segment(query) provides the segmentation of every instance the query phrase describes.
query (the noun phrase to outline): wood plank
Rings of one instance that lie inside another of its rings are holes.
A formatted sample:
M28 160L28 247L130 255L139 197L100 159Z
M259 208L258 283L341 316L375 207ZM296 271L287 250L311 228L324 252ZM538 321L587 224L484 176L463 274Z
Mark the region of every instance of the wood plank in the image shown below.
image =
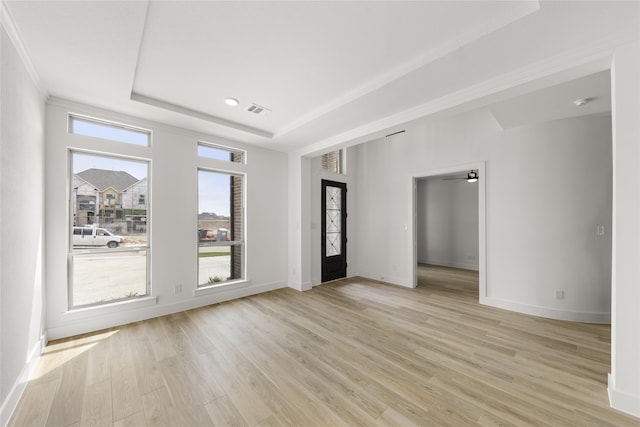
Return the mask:
M227 396L222 396L207 404L205 407L215 426L227 426L231 427L235 426L240 427L248 425L236 407Z
M135 368L132 367L113 371L111 379L112 383L112 417L116 421L130 416L143 410L142 402L136 379Z
M10 424L16 426L42 426L46 425L52 403L59 387L59 379L47 382L40 382L28 385L23 396L16 409L12 417ZM36 408L41 410L32 410Z
M130 340L131 351L135 356L133 362L134 368L133 368L140 394L143 395L148 393L165 385L160 368L160 362L156 362L156 357L149 339L149 337L143 338L135 338Z
M82 409L82 414L80 424L81 427L85 427L112 426L112 411L111 388L111 380L107 380L93 385L88 385L85 389L85 394Z
M116 427L142 427L146 426L146 422L144 412L143 410L140 411L123 418L114 421L113 426Z
M179 403L175 400L177 393L171 394L167 388L163 387L152 391L142 397L144 409L146 426L164 426L168 427L187 426L194 426L202 427L213 426L213 422L209 416L204 406L200 405L186 406Z
M608 408L607 375L610 370L610 327L551 320L478 305L477 272L422 265L418 268L419 287L410 290L360 278L335 281L302 293L288 288L49 343L8 426L42 425L59 426L103 425L132 426L197 426L220 425L276 426L400 425L503 426L507 425L640 426L640 420Z
M86 377L86 381L88 385L100 383L111 378L111 344L109 340L102 340L95 343L88 351L89 358L88 363Z
M88 353L84 352L63 365L62 370L62 376L59 387L53 400L47 421L47 426L57 426L62 425L66 426L80 421L83 412L87 374L87 368L89 357Z

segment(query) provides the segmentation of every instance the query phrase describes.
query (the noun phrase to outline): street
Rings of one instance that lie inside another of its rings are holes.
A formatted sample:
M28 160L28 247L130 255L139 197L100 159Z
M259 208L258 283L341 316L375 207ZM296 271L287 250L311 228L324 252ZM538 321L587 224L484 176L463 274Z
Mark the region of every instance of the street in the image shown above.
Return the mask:
M100 253L78 255L74 257L73 276L73 306L79 306L92 304L146 294L146 251L132 252ZM230 276L230 255L199 258L198 284L206 285L215 278L220 278L222 282ZM229 246L221 247L204 247L205 252L229 252ZM191 288L195 288L195 284L183 283L183 292Z

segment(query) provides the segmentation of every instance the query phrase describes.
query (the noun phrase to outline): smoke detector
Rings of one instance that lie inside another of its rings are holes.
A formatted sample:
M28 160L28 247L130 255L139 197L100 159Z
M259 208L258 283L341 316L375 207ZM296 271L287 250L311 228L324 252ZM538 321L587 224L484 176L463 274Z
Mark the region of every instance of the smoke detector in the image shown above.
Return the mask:
M251 103L247 109L247 111L253 114L258 115L264 115L272 111L270 109L260 105L253 103Z

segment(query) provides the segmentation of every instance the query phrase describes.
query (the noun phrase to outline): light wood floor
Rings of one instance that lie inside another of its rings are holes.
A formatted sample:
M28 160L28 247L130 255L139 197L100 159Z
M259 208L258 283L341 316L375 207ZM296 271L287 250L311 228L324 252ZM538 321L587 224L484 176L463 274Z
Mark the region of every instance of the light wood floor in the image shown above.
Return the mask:
M640 425L640 421L609 409L605 382L610 368L610 327L554 321L478 306L477 274L462 270L420 266L419 287L413 290L357 279L333 282L304 293L285 289L56 342L49 344L12 420L11 426L192 426L225 425L251 426L410 425L528 425L623 426Z

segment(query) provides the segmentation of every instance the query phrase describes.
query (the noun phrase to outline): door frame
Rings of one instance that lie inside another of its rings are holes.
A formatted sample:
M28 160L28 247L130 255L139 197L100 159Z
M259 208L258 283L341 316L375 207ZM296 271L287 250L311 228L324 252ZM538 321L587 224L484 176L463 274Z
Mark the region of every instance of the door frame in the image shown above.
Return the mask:
M478 170L479 179L477 183L478 187L478 219L479 223L478 232L478 256L479 278L479 302L483 304L487 296L487 285L486 216L486 183L487 179L485 161L476 162L429 170L419 173L412 174L410 180L411 190L412 194L411 203L410 239L411 245L410 252L412 255L410 258L411 265L409 269L412 275L411 280L411 284L414 289L417 285L417 180L430 177L455 173L467 173L470 169Z
M341 255L344 259L344 276L341 278L347 278L348 261L347 256L347 246L348 238L347 234L348 208L347 200L348 190L347 183L345 182L327 179L321 179L320 184L320 195L321 199L320 208L321 221L320 238L320 282L325 283L332 280L337 280L338 278L325 280L326 244L326 186L337 187L342 188L341 207Z

